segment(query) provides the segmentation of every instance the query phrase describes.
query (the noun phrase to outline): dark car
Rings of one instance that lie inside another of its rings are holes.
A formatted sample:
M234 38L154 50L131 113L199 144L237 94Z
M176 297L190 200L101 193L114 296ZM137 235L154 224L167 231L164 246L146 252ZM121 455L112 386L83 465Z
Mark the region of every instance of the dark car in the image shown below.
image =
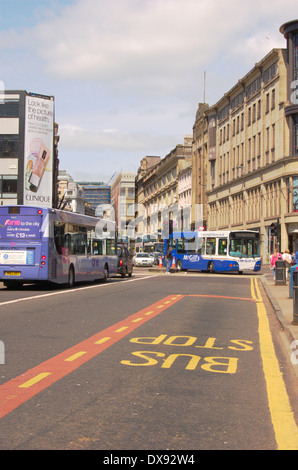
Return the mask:
M118 259L117 263L117 273L121 275L121 277L125 277L126 275L131 276L133 271L133 264L131 255L127 247L123 245L117 245L117 255Z

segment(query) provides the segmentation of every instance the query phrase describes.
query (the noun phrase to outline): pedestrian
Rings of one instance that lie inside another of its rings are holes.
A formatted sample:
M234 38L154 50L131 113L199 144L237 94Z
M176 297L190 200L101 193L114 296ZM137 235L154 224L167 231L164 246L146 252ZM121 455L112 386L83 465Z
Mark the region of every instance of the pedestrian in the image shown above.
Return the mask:
M294 257L295 259L295 264L298 264L298 249L295 253Z
M170 273L169 269L170 270L172 259L172 248L170 245L169 247L166 254L167 259L166 262L166 273L168 274Z
M275 281L275 264L278 259L282 259L282 256L276 248L275 253L271 255L270 264L273 269L273 277Z
M286 249L282 257L283 257L283 261L285 262L286 268L286 278L288 281L289 277L289 268L291 267L292 263L292 257L289 249Z

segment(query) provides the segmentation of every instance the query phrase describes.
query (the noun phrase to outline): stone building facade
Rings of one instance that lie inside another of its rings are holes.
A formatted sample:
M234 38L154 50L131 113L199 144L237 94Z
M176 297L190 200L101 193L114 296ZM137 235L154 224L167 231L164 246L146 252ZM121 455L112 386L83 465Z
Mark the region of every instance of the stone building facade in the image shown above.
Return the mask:
M298 246L298 100L296 95L298 72L298 21L293 21L282 26L280 30L287 40L287 47L283 49L274 49L258 63L229 91L213 106L198 111L194 128L193 151L193 201L199 201L199 194L206 210L206 222L208 230L254 229L260 232L262 262L268 264L270 255L276 246L282 251L288 248L295 252ZM277 224L279 228L277 236L272 234L271 224ZM199 180L198 173L199 166L201 174ZM205 198L201 187L205 188ZM198 123L201 130L197 131ZM203 185L206 177L206 186Z
M184 144L179 144L167 155L163 158L157 157L156 163L142 171L142 165L138 171L136 181L138 208L137 219L138 223L137 230L138 234L151 234L164 239L164 231L167 231L170 219L175 226L180 226L180 215L178 205L178 176L181 171L191 164L192 160L192 136L186 136L184 140Z

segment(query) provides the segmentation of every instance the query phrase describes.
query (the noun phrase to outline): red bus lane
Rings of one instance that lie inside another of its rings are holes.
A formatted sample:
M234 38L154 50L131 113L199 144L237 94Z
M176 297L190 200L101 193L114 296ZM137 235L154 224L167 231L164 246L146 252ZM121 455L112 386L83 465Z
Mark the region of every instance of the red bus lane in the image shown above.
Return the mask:
M170 295L142 310L98 333L63 352L55 356L0 386L0 418L6 415L23 403L65 376L67 375L132 332L141 325L183 299L185 295ZM254 302L253 298L244 298L227 296L207 295L192 295L189 297L211 297L235 300L242 300ZM204 367L211 370L216 370L216 362L218 361L219 372L221 365L223 372L226 367L224 358L222 363L218 360L206 358L210 361L209 365L206 363ZM227 372L235 371L236 362L228 359ZM187 368L192 368L199 361L199 357L194 357ZM176 357L171 357L163 363L163 367L168 367ZM212 337L204 347L210 349ZM170 344L175 341L170 338L164 344ZM155 359L150 359L148 363L155 363ZM187 345L193 339L189 338ZM244 347L240 345L239 348Z
M156 316L175 303L180 301L183 297L182 295L170 295L140 311L96 334L86 340L59 354L0 386L0 418L1 418L34 396L94 357L102 352L146 322L151 318Z

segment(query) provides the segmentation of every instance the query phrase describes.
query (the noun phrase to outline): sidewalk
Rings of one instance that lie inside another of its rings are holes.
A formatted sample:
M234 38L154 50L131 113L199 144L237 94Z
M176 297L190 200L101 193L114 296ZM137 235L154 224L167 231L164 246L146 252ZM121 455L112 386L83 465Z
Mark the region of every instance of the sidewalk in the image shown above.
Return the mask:
M293 325L293 298L290 297L289 290L289 281L284 285L275 285L273 278L272 270L271 273L263 274L261 277L261 281L274 310L277 317L282 327L285 332L290 343L290 345L293 341L298 340L298 325Z

